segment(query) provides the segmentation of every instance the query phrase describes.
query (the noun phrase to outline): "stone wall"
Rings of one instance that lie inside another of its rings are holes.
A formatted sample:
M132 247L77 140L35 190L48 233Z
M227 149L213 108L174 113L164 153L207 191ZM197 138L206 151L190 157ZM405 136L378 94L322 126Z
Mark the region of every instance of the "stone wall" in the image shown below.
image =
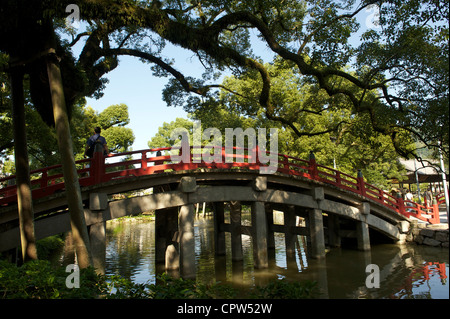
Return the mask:
M411 231L408 237L407 236L407 241L414 242L420 245L426 245L436 247L440 247L449 248L449 233L448 224L433 225L429 225L420 223L411 223Z

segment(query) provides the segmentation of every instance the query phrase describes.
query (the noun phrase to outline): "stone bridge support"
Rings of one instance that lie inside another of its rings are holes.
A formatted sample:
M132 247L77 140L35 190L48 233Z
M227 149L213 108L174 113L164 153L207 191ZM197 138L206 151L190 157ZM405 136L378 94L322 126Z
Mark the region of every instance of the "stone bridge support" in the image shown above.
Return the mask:
M179 270L182 277L187 278L195 278L196 274L195 255L195 245L194 222L195 212L193 203L187 203L184 205L155 210L155 260L157 264L164 264L165 271L170 271ZM189 177L183 177L179 183L177 191L180 191L185 196L195 192L197 187L195 178ZM155 189L154 193L159 193L159 189Z
M290 205L285 208L284 214L285 242L286 252L286 257L288 261L295 260L295 247L297 240L297 235L294 231L296 224L295 206Z
M230 225L231 241L231 245L232 261L242 261L243 259L242 237L241 226L242 220L241 216L242 210L241 202L237 201L230 201Z
M251 208L252 224L253 249L254 253L254 264L255 268L268 268L268 229L267 216L266 212L265 203L259 200L252 202ZM259 194L264 194L267 190L267 177L259 176L255 178L253 185L253 189Z
M362 220L356 222L357 241L358 249L363 251L367 251L371 248L370 244L369 227L366 221L366 216L370 214L370 203L366 202L362 202L361 212Z
M321 258L325 257L325 240L323 222L323 211L317 208L313 208L308 210L308 218L309 230L311 245L311 251L310 256L313 258ZM324 189L320 187L312 188L312 195L313 199L317 202L317 207L320 207L320 203L324 198Z
M178 217L179 207L172 207L170 208L159 209L155 210L155 260L157 264L165 264L165 270L179 270L178 237Z
M88 231L90 242L93 266L99 274L105 274L106 245L106 223L104 215L108 208L108 201L107 194L103 193L91 193L89 196L89 208L84 210L86 222L88 225Z
M225 231L223 230L223 226L225 222L224 202L213 202L214 212L213 216L214 220L214 238L215 256L226 256L226 246Z
M253 240L254 260L254 264L255 268L268 268L268 264L267 227L267 222L265 208L264 203L259 201L253 202L251 207L252 223Z
M195 214L194 203L189 203L189 200L188 203L181 206L178 218L179 230L179 244L180 266L180 273L183 278L196 278L195 248L194 220ZM197 189L196 178L193 177L186 176L181 178L178 189L189 198L190 194L195 193Z
M180 273L183 278L196 278L195 247L194 221L195 213L194 206L195 205L191 204L181 206L179 216L180 237L179 241L180 261Z
M328 243L330 247L335 247L333 248L341 247L340 227L339 222L339 216L338 216L334 214L329 214L328 217Z

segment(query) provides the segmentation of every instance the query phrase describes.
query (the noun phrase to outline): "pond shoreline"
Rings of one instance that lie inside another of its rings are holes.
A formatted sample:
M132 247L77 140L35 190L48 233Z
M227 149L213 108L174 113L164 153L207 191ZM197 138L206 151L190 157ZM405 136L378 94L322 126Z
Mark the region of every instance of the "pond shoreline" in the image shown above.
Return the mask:
M449 248L449 233L448 224L431 225L420 223L413 221L411 224L411 228L410 232L407 237L407 241L415 244L436 247Z

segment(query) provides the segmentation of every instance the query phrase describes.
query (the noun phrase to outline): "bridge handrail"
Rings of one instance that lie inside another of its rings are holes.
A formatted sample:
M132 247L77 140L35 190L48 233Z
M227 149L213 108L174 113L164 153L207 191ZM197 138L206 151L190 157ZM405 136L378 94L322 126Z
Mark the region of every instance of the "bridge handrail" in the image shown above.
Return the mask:
M215 168L230 169L234 168L257 169L269 166L260 162L258 146L254 149L233 147L233 153L226 153L225 147L221 148L220 156L221 162L207 162L203 160L203 155L212 150L213 146L190 147L189 162L175 163L170 155L148 156L148 153L165 152L179 150L177 155L181 155L183 147L168 147L140 150L102 156L101 152L95 152L93 158L76 161L80 187L88 186L109 181L113 179L154 174L166 171L193 170L200 168ZM363 177L360 171L356 177L317 163L313 155L308 161L287 155L266 151L266 156L277 156L277 171L284 174L300 176L335 186L341 189L355 193L379 203L407 217L414 217L430 223L439 223L439 210L435 200L432 206L426 206L404 200L400 197L396 197L379 188L364 181ZM30 171L33 199L45 197L64 189L62 165L59 164ZM15 176L0 178L0 206L16 201L16 186L12 184ZM126 158L134 155L139 157L130 160ZM124 161L113 161L125 157ZM54 174L50 171L60 171ZM2 187L5 183L10 185ZM226 160L231 158L230 163Z
M439 193L436 197L436 198L438 205L445 203L445 196L444 192Z

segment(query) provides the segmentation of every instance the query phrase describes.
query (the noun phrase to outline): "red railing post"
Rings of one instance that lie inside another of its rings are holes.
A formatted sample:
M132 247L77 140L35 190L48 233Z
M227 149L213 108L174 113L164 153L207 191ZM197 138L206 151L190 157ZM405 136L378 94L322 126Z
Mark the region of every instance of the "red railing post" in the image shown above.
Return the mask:
M404 200L401 194L402 193L397 193L397 202L399 213L404 216L409 217L410 214L407 214L406 210L405 209Z
M310 151L309 158L309 173L312 179L315 180L319 180L318 168L317 165L314 153L312 152L314 151Z
M141 154L141 170L145 171L146 169L147 171L147 157L146 155L147 151L143 151Z
M436 198L433 198L432 213L433 217L429 219L430 224L438 224L440 223L439 206L439 205Z
M379 195L380 203L384 204L385 200L385 193L381 188L379 191Z
M49 171L45 170L42 173L42 174L40 182L40 187L41 189L45 189L47 187L48 183L48 172Z
M290 169L288 156L284 155L283 156L283 167L286 171L289 175L290 173Z
M340 171L334 170L335 177L335 181L337 185L341 185L341 176Z
M359 193L363 196L366 196L366 193L365 184L362 172L359 168L358 170L357 177L357 181Z
M104 162L105 159L103 155L103 147L97 144L94 150L93 158L91 160L91 164L90 173L93 178L94 184L97 184L102 182L104 173L105 173Z

